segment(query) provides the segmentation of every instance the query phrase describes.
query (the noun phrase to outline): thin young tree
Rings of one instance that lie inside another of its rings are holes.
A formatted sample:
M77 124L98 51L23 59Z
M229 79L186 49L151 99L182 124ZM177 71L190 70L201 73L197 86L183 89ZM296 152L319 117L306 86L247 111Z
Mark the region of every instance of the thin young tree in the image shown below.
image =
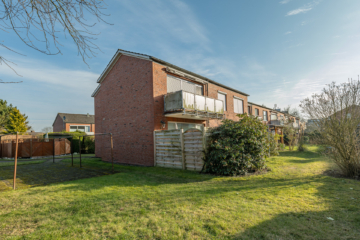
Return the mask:
M328 147L327 155L333 159L345 176L356 177L360 177L360 140L359 135L360 113L360 80L349 80L348 82L340 84L332 83L328 85L318 94L314 94L310 97L306 98L301 102L300 106L305 114L311 119L316 119L314 123L318 132L318 142Z
M0 32L4 33L13 33L27 46L47 55L52 55L61 53L61 35L72 39L77 48L78 53L86 64L86 59L95 56L99 48L94 42L96 34L90 31L90 28L100 21L104 22L103 17L104 4L104 0L40 0L36 1L30 0L0 0ZM11 66L13 63L0 54L0 65L3 64L10 68L17 74L15 69ZM4 42L0 40L0 46L10 51L17 52ZM92 19L92 23L88 23L87 19ZM0 83L10 83L4 82L0 80Z

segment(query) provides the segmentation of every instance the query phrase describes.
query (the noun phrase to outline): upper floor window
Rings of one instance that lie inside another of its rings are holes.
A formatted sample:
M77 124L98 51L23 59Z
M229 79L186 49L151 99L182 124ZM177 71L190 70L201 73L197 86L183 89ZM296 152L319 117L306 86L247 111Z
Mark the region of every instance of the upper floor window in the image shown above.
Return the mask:
M90 126L84 126L78 125L80 126L75 125L71 125L70 128L70 132L80 131L83 132L90 132Z
M259 109L255 108L255 116L259 116Z
M203 95L203 86L196 84L192 82L175 77L171 75L167 75L167 93L175 92L178 91L182 90L184 91L193 93L199 95Z
M226 99L226 94L221 92L218 92L218 99L223 101L224 103L224 110L225 112L227 108L226 104L227 106L226 102L227 104Z
M237 113L241 114L244 113L243 108L243 100L239 98L235 97L234 98L234 112Z
M278 117L276 113L272 113L271 116L271 120L278 120Z
M263 119L264 121L268 121L268 118L267 111L263 111Z

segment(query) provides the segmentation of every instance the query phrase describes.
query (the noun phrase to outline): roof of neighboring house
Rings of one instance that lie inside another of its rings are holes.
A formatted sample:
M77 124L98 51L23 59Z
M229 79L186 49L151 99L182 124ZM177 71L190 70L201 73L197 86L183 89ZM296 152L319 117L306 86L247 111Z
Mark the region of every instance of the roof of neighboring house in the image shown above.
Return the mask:
M240 91L222 84L208 78L192 72L172 64L165 61L149 55L137 53L120 49L118 49L118 50L109 63L97 81L100 84L104 76L106 76L108 72L112 67L115 63L119 57L119 54L127 54L133 56L150 60L166 66L169 67L173 68L185 73L189 74L206 81L222 87L241 94L245 96L249 96L250 95ZM94 97L99 89L99 85L92 95Z
M58 115L65 123L71 123L88 124L95 124L95 115L85 114L78 114L62 113L58 113L53 124L53 126L55 122Z

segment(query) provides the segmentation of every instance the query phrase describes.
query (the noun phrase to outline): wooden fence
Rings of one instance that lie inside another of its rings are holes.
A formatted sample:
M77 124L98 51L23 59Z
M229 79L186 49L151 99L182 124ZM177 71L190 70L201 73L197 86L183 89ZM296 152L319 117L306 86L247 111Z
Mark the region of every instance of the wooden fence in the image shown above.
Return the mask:
M172 168L186 169L190 170L201 171L204 163L202 159L203 157L204 142L205 140L203 132L197 129L190 129L184 132L183 132L182 128L178 130L172 130L154 131L154 151L155 165L158 166Z
M51 139L47 142L42 139L20 139L18 145L18 157L23 158L27 158L45 156L69 154L71 153L71 144L69 140L65 139ZM15 140L5 140L0 142L0 158L14 158L15 154L15 150L16 142Z

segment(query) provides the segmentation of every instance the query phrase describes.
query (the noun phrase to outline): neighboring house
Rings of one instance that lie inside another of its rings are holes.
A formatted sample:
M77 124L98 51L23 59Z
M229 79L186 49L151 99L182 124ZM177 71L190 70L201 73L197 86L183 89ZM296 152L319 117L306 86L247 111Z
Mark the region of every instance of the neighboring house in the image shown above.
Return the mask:
M320 120L316 119L308 119L306 123L306 128L305 132L308 133L315 131L318 127L317 122Z
M62 113L58 113L54 121L53 126L53 131L56 132L66 131L71 132L80 131L85 132L90 135L93 135L95 131L95 117L94 115L84 114L76 114Z
M269 130L274 133L278 134L283 135L283 129L286 124L292 124L294 128L300 129L299 128L299 118L296 117L289 114L285 112L281 112L280 109L273 109L266 107L267 106L257 104L252 102L248 102L248 111L250 115L256 116L269 126ZM284 143L284 140L282 136L281 138L281 142Z

